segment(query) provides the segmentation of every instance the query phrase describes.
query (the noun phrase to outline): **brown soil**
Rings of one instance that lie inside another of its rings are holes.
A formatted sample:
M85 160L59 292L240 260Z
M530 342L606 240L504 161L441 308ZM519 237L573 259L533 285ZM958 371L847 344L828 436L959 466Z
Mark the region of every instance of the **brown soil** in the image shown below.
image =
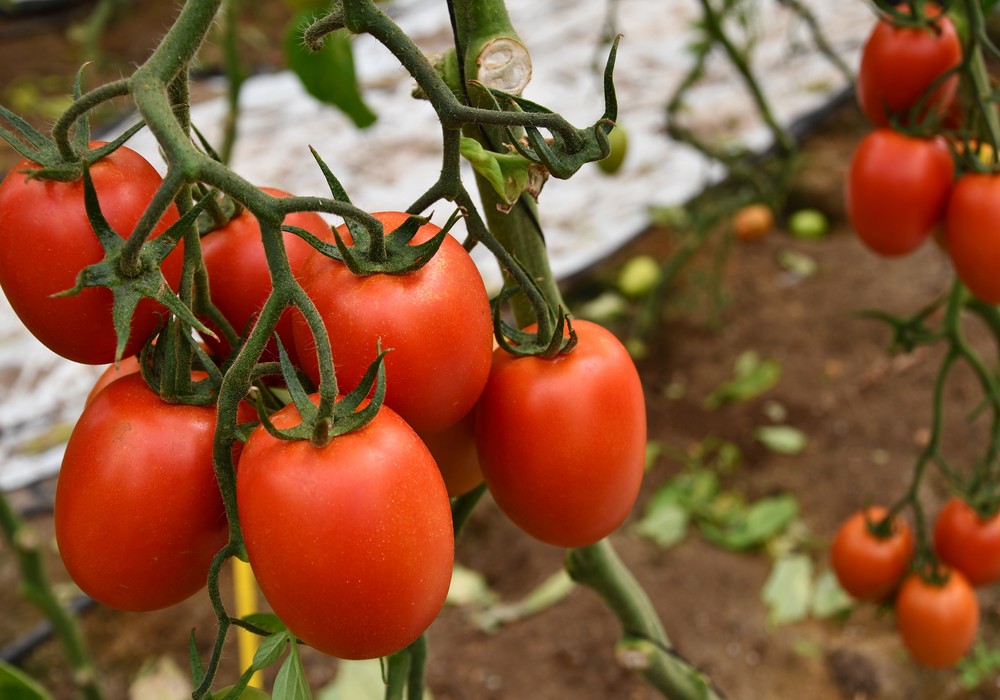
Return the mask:
M891 501L906 490L914 458L930 420L931 388L941 354L937 349L892 357L885 352L890 336L886 326L858 318L854 312L869 308L910 313L948 289L951 271L940 251L932 244L906 259L889 261L867 253L846 228L839 193L850 150L864 127L850 106L806 143L804 164L792 202L823 207L832 220L832 235L821 241L800 241L779 230L757 244L734 247L722 283L729 301L716 327L696 315L674 313L650 338L648 357L639 363L648 401L650 438L683 449L715 434L741 446L745 462L725 483L752 498L788 491L798 499L802 522L816 536L815 560L824 563L824 543L842 519L868 501ZM695 533L666 552L635 535L628 524L611 540L649 593L679 654L707 672L728 699L775 700L807 696L812 700L1000 698L996 682L972 691L962 690L953 671L924 671L906 658L895 633L891 613L861 605L845 620L814 620L773 628L768 626L760 592L771 566L763 552L738 554L713 547ZM488 635L474 628L463 609L447 608L429 632L428 684L437 700L563 700L650 699L657 696L641 679L618 666L612 650L620 632L615 620L591 592L578 588L554 607ZM195 627L204 656L215 624L207 602L200 597L160 613L126 614L95 606L81 616L84 630L111 699L126 697L128 685L145 661L166 653L186 669L186 642ZM478 508L458 545L457 561L484 574L490 586L508 600L518 599L560 567L565 553L522 536L487 499ZM779 385L763 397L708 412L703 397L731 376L734 358L749 348L780 361L784 373ZM0 645L20 637L40 620L36 612L18 595L16 571L9 548L0 548ZM976 452L984 432L965 423L963 413L978 396L972 382L962 376L950 387L947 448L957 461ZM767 399L787 408L787 420L810 437L804 454L777 456L752 440L753 429L768 422L764 409ZM59 647L50 640L26 657L23 667L64 699L72 696ZM594 280L609 277L620 261L640 251L666 255L671 245L667 232L653 229L592 272ZM983 637L995 645L1000 637L1000 599L995 588L982 591ZM776 263L782 249L810 255L818 264L818 274L796 281ZM662 458L649 474L636 514L653 490L680 469L679 463ZM336 672L335 661L307 654L307 668L315 688L330 680ZM670 293L678 308L701 291L693 273ZM38 491L13 494L18 506L48 502L52 484L43 484ZM931 513L947 494L942 484L931 481L922 496ZM40 64L36 72L20 58L22 76L63 71L63 63ZM45 538L51 538L51 517L44 512L29 518ZM225 657L222 680L236 678L234 648ZM67 579L53 554L48 567L58 581ZM155 14L171 3L141 3L137 8ZM12 65L7 40L0 47L0 65ZM62 48L59 32L35 36ZM168 19L156 18L149 25L162 28ZM31 51L32 56L56 55L54 51ZM668 390L683 385L683 396Z

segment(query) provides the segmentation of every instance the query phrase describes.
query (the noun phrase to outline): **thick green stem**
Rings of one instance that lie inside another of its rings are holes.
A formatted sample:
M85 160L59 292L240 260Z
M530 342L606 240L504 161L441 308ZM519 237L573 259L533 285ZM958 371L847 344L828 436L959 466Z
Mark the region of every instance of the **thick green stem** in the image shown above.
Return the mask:
M90 659L81 633L74 617L56 597L44 567L38 534L21 520L11 507L4 494L0 490L0 527L6 540L16 554L20 573L20 584L23 595L37 607L51 623L73 670L73 679L81 696L87 700L103 700L104 696L98 684L94 666Z
M607 539L587 547L569 550L565 567L573 580L594 590L605 602L620 621L623 635L618 647L618 656L623 665L639 673L665 697L674 700L720 700L720 696L703 673L675 653L647 595L635 578L622 562Z

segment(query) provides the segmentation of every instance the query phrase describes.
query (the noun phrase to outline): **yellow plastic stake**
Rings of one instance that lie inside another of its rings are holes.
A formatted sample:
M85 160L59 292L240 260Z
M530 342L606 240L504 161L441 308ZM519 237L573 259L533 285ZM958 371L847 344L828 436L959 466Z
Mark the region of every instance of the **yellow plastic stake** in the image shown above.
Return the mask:
M250 564L233 557L234 592L236 617L243 617L257 611L258 593L256 582ZM259 641L258 636L242 628L237 628L237 638L240 667L245 669L251 666ZM248 686L263 690L263 675L258 670L250 679Z

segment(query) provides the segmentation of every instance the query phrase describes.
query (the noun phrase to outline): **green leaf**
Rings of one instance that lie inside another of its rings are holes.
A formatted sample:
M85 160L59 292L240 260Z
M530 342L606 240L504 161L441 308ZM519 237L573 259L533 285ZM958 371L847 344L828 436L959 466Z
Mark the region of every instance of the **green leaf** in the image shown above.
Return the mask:
M349 32L345 29L338 30L326 36L324 44L319 51L311 51L305 46L302 35L305 27L317 16L312 10L297 12L287 27L284 45L285 57L289 67L297 75L307 92L320 101L336 107L346 114L359 129L369 126L376 120L376 116L364 102L357 82Z
M266 612L259 612L246 615L243 619L247 622L270 632L275 633L286 631L287 627L284 624L275 614ZM277 392L281 390L273 390Z
M811 602L811 612L815 617L823 619L837 616L847 612L852 608L854 601L843 589L832 570L826 568L817 578L815 584Z
M293 641L288 632L278 632L262 639L255 653L253 660L253 664L256 668L261 669L265 668L275 663L280 657L289 641Z
M676 501L662 499L658 502L651 502L647 508L644 515L635 525L635 531L640 535L650 539L663 548L669 548L682 541L688 531L689 513L685 508Z
M385 694L386 685L383 679L380 659L372 659L361 661L339 661L336 677L333 682L319 691L317 695L317 700L382 700Z
M52 696L32 678L17 668L0 660L0 696L6 700L52 700Z
M784 454L799 454L805 449L808 439L804 432L791 426L783 425L761 426L754 431L754 437L771 451Z
M536 197L541 185L532 182L533 163L521 155L514 153L498 153L486 150L479 142L474 139L462 136L460 144L460 152L479 174L488 181L495 191L507 205L513 205L526 190Z
M784 530L797 514L798 510L797 501L789 493L777 496L761 499L755 502L748 507L742 517L736 518L726 526L718 526L708 522L701 522L700 526L704 536L717 545L738 551L750 549L761 545Z
M734 378L724 383L709 395L705 402L707 409L715 409L725 404L749 400L773 388L780 381L782 370L780 363L772 359L762 360L755 351L746 351L739 356L734 363Z
M778 625L799 621L807 616L812 595L813 563L808 556L801 554L793 554L777 560L762 590L762 598L769 608L768 620L771 625Z
M312 696L306 679L297 644L292 640L289 654L280 668L275 678L272 693L273 700L312 700Z

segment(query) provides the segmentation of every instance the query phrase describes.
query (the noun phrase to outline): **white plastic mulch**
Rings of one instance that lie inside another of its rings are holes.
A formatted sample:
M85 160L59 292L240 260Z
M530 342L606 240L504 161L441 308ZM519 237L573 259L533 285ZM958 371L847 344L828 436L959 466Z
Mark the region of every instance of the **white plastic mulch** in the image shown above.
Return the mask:
M541 194L540 211L556 274L566 276L601 259L645 227L648 206L681 204L721 174L696 152L665 137L665 103L693 60L686 46L696 38L691 26L701 16L697 0L618 0L616 26L623 35L616 70L620 122L630 134L630 150L621 174L611 180L589 165L568 181L550 180ZM368 103L379 116L375 125L359 132L336 110L321 105L304 93L293 76L283 72L255 77L245 85L233 168L256 184L278 187L299 194L327 195L325 184L307 149L312 144L335 172L356 204L373 211L406 208L436 177L440 168L440 131L429 103L411 99L412 82L388 51L366 36L355 41L356 63ZM53 355L25 332L0 294L0 489L13 489L57 472L66 436L100 368L78 365ZM597 46L609 0L507 0L511 18L533 57L533 78L524 96L561 113L578 127L594 123L603 113L601 74L608 47ZM828 60L815 50L806 25L775 0L758 0L751 22L757 41L753 64L781 121L787 123L821 106L847 85ZM725 60L716 55L698 88L690 92L684 121L716 139L735 140L755 148L766 148L768 140L745 89ZM810 0L803 3L814 12L829 42L848 65L856 66L860 47L874 22L869 4L860 0ZM402 26L428 54L447 49L450 35L446 5L440 0L400 0L387 6ZM192 118L211 141L216 138L225 108L220 98L195 105ZM155 143L144 131L129 144L155 162L160 162ZM499 273L486 257L476 258L489 285L495 285ZM446 217L451 205L437 205L435 221Z

